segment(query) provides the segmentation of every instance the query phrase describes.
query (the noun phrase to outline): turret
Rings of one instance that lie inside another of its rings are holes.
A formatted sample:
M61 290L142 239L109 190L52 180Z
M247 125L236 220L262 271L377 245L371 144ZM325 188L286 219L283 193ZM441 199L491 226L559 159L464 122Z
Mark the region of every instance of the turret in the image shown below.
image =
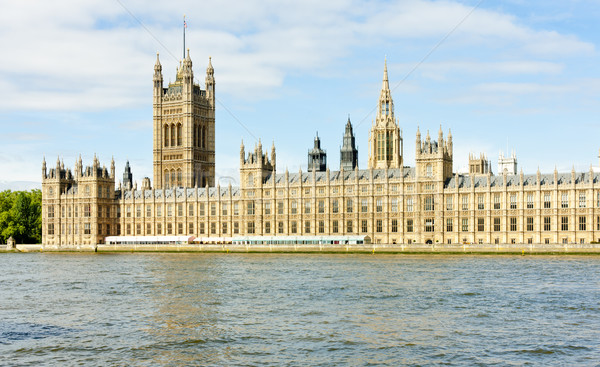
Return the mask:
M358 151L355 144L355 137L353 133L352 125L350 120L350 116L348 116L348 120L345 129L342 148L340 150L340 165L341 169L351 170L358 167Z
M126 190L132 188L133 181L133 177L131 171L129 163L129 161L127 161L125 167L123 177L123 185Z
M153 78L154 86L154 92L155 96L160 96L162 95L163 87L163 83L162 66L159 59L159 55L157 52L157 57L156 62L154 68L154 74Z
M115 178L115 164L114 157L111 158L110 174L110 178Z
M275 148L274 141L272 142L271 153L271 163L273 167L273 172L276 172L276 152Z
M242 139L240 147L240 167L242 167L244 163L245 157L245 147Z
M206 88L206 94L212 106L214 106L215 102L215 90L214 69L212 65L211 58L210 56L206 72L205 84Z
M45 179L47 176L47 169L46 165L45 156L43 157L42 168L42 179Z
M320 146L320 140L317 134L314 140L314 145L313 149L308 151L308 171L325 171L327 165L326 162L326 153Z

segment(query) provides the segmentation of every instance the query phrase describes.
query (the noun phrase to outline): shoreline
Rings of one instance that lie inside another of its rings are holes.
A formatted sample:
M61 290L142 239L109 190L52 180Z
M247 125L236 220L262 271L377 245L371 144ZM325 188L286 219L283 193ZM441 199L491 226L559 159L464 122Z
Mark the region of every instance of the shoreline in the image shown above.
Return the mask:
M0 245L0 253L44 252L61 253L67 252L98 253L277 253L302 254L313 253L332 254L336 253L361 254L430 254L475 255L482 254L491 255L495 254L534 255L600 255L600 244L503 244L499 245L483 244L433 244L403 244L333 245L304 244L288 245L272 245L260 244L244 245L222 244L197 244L163 245L159 244L143 245L106 245L102 244L82 246L44 246L36 243L35 245L16 245L14 249L8 249L6 245Z

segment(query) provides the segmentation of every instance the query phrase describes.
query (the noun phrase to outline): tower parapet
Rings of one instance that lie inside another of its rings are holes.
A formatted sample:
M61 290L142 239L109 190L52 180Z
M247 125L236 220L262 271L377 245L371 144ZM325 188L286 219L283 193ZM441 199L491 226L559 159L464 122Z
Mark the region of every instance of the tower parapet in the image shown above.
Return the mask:
M492 173L491 166L491 162L487 158L487 156L483 153L481 153L478 159L474 153L469 153L469 175L479 175L490 174Z
M263 153L261 140L259 139L258 144L255 146L253 151L249 151L245 156L245 150L242 142L240 153L241 160L240 171L240 185L245 188L261 187L269 176L275 173L275 162L270 159L266 152ZM275 158L275 148L273 144L270 157Z
M421 142L421 135L418 128L417 131L415 158L416 162L416 172L418 176L426 179L430 179L438 181L444 181L452 177L453 156L452 145L452 139L450 131L448 134L448 140L444 140L441 125L438 134L438 141L432 140L428 130L425 140Z
M517 161L516 152L512 151L510 156L504 156L504 152L500 152L498 162L498 173L505 173L509 175L517 175Z

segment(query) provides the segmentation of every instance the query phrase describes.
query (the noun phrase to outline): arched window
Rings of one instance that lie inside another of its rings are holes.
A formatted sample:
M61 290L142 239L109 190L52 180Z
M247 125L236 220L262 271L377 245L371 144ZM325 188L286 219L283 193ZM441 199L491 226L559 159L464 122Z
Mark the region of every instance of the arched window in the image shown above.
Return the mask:
M175 187L176 185L177 187L176 175L175 170L171 170L171 186Z
M176 141L175 126L176 125L172 124L170 129L171 135L171 146L175 146Z
M169 188L170 184L169 177L169 172L167 169L164 173L164 182L165 180L164 184L165 188Z
M193 146L196 147L197 145L197 135L196 137L197 131L197 126L198 125L194 124L193 129Z
M180 146L182 145L182 126L181 124L177 124L177 145Z
M432 169L432 165L431 164L427 164L426 169L426 176L430 177L431 176L433 175Z
M164 145L165 147L169 146L169 130L168 125L164 125Z
M178 169L177 172L177 185L180 187L184 186L183 185L182 173L181 169Z
M206 148L206 127L203 127L202 130L202 148Z

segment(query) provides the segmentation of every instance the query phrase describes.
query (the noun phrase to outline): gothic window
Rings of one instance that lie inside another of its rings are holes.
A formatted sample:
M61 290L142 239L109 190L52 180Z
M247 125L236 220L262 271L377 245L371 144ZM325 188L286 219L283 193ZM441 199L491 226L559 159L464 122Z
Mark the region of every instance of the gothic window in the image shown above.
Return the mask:
M579 219L579 230L581 231L585 231L586 229L586 217L584 216L580 216Z
M175 170L171 170L171 186L173 186L173 187L177 185L176 176Z
M585 208L586 206L586 197L585 193L580 193L579 196L579 208Z
M183 125L179 124L177 126L177 145L180 146L182 145L182 126Z
M549 192L545 192L544 195L544 208L551 208L551 193Z
M551 229L551 218L549 217L544 217L544 231L550 231Z
M164 125L164 146L167 147L169 146L169 129L168 125Z
M425 198L425 210L428 211L433 211L435 206L434 205L434 200L433 196L430 195Z
M433 232L435 227L434 226L434 219L432 218L426 218L425 221L425 232Z
M181 187L183 186L182 172L181 169L178 169L177 172L177 185Z
M223 216L227 216L228 214L228 204L226 203L224 203L221 205L222 209L222 214Z
M198 125L194 124L193 129L193 146L197 147L197 126Z
M569 229L569 217L560 217L560 229L563 231L568 231Z
M384 158L384 133L381 132L377 134L377 142L376 147L377 145L377 159L379 160L383 160Z
M175 130L175 126L173 123L170 128L170 140L171 140L170 144L171 146L175 146L176 140L175 141L176 135Z
M431 177L433 174L432 170L432 166L431 164L427 164L426 167L426 175L427 177Z
M391 132L386 132L386 149L387 161L392 160L393 154L392 136Z
M561 198L561 207L564 208L568 208L569 206L569 202L568 193L562 193Z

